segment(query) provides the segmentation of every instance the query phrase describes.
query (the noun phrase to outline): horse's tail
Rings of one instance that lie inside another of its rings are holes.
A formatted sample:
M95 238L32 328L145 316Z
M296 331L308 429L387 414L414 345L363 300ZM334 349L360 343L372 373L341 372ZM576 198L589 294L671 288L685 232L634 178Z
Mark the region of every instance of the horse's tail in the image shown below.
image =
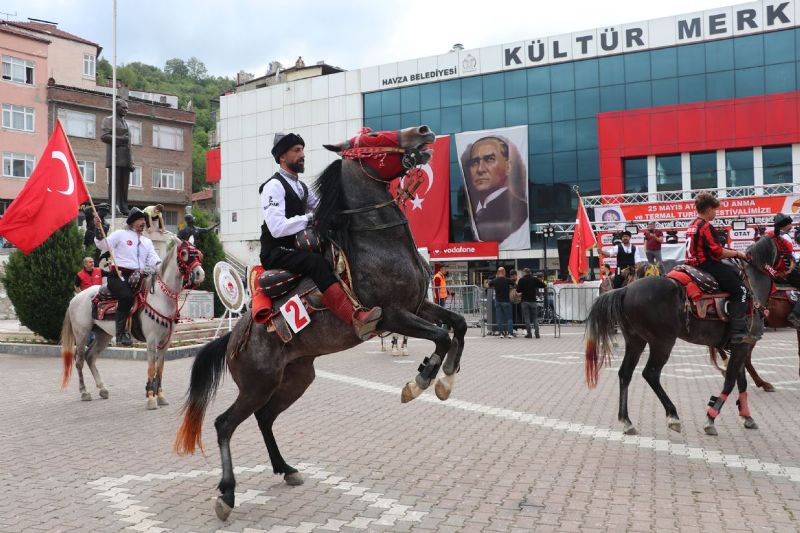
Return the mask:
M61 345L63 369L62 382L62 390L67 386L70 380L73 366L75 351L76 341L71 322L69 309L67 309L62 327L61 336Z
M718 370L724 374L725 369L721 368L718 363L718 359L719 349L713 346L708 346L709 350L710 360L714 367Z
M627 288L623 287L619 289L610 291L600 296L593 304L586 321L585 370L585 378L589 389L595 388L598 382L599 373L602 367L610 363L613 347L613 341L614 329L622 316L622 307Z
M187 400L181 410L184 415L183 421L177 433L174 448L175 452L180 455L193 454L197 446L203 451L202 439L202 423L207 405L212 400L221 381L226 365L226 355L230 333L208 343L198 353L193 364L191 374Z

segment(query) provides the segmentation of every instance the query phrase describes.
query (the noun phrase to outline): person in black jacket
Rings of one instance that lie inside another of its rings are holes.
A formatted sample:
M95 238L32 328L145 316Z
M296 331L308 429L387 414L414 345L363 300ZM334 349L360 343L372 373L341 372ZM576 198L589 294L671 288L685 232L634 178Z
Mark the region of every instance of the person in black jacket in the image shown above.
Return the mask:
M501 337L506 338L510 336L517 336L513 333L512 312L512 306L510 300L510 291L514 286L513 282L506 276L506 270L501 266L497 271L496 277L487 284L495 290L495 296L496 320Z
M539 290L545 288L546 284L540 279L532 275L529 268L523 268L524 275L517 283L516 289L522 296L522 313L527 332L525 338L532 338L531 321L533 324L536 338L540 338L540 333L538 320L537 301Z

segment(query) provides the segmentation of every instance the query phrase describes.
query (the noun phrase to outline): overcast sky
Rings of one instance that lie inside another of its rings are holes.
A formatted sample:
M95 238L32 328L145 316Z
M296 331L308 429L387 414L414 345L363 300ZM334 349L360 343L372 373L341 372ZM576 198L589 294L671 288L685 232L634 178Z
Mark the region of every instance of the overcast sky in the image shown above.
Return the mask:
M639 0L505 1L379 0L320 1L314 0L275 1L271 0L118 0L118 64L138 61L160 67L170 58L199 57L213 75L232 76L241 69L262 76L271 60L277 60L288 67L301 55L308 65L321 60L348 70L448 52L454 43L463 43L467 49L685 13L734 4L723 0L672 0L668 2L652 2ZM58 22L61 29L98 43L103 47L102 57L112 60L112 0L0 0L1 17L24 21L29 17Z

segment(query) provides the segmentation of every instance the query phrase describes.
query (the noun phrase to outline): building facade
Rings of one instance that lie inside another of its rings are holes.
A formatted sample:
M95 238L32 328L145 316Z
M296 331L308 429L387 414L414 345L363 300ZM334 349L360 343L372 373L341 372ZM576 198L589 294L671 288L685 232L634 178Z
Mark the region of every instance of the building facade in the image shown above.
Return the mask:
M542 253L539 224L574 221L577 203L574 186L584 195L640 193L753 185L756 194L764 183L800 183L800 139L784 132L799 129L800 111L796 105L800 59L800 2L763 1L701 12L469 50L456 49L447 54L382 65L223 97L220 130L222 153L221 201L223 238L234 253L244 253L258 234L258 197L251 191L275 169L268 157L271 134L282 129L300 131L311 148L306 170L317 175L332 158L317 149L321 144L350 138L361 125L383 131L426 123L440 135L514 126L526 126L531 250L500 251L499 259L512 260L519 266L538 266ZM455 143L450 141L450 243L471 240L467 203Z
M178 223L182 223L185 206L191 204L192 162L191 144L194 113L173 108L166 104L142 100L128 95L129 110L126 118L131 134L131 149L135 170L131 176L128 199L131 206L143 207L160 203L165 206L165 223L171 231L176 232ZM111 115L111 96L103 92L64 86L54 84L47 89L50 122L48 128L51 133L57 117L61 121L68 136L89 192L95 202L108 200L108 171L105 167L107 145L101 141L101 125L104 118Z
M96 85L96 62L103 48L98 45L62 30L54 23L31 19L27 22L0 21L0 54L2 58L3 77L0 81L0 102L3 112L0 134L0 152L3 158L3 169L0 178L0 215L20 192L42 153L57 118L64 125L91 196L97 202L108 198L107 172L105 166L106 145L101 140L102 119L111 114L111 88ZM191 199L192 169L192 131L195 120L194 113L178 109L177 96L129 90L123 87L117 92L129 100L129 114L127 118L131 131L135 168L129 191L129 205L142 207L158 203L164 204L166 225L175 232Z
M2 160L2 169L0 173L0 216L23 187L26 179L32 172L37 159L47 143L47 96L48 48L50 41L46 38L25 32L15 27L0 23L0 58L2 62L2 76L0 80L0 106L2 110L2 121L0 125L0 156Z

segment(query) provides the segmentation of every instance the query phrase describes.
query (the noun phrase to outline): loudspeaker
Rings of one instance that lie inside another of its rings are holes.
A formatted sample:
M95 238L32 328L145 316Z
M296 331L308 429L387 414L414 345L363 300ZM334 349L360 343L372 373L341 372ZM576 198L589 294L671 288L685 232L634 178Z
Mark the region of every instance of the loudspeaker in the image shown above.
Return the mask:
M556 240L558 252L559 262L559 280L569 280L569 274L568 269L570 252L572 244L572 238L560 238Z

